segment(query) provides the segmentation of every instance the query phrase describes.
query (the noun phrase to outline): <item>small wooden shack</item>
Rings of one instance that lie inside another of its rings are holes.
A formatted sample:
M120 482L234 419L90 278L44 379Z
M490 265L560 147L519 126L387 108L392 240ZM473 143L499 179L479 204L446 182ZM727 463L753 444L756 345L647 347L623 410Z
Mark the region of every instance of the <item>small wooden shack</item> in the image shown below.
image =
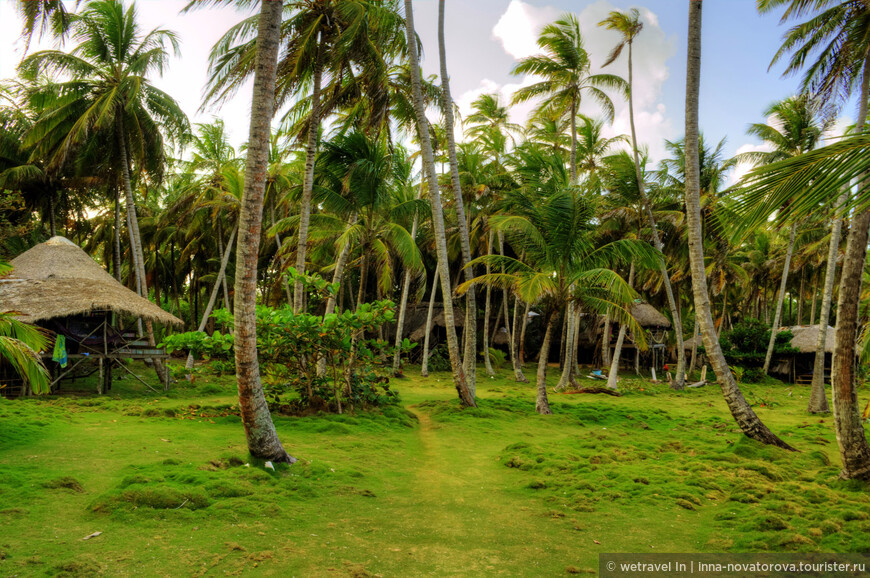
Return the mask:
M11 261L14 271L0 279L0 310L14 312L21 321L40 326L58 336L64 336L70 368L61 368L52 361L52 351L42 353L52 372L52 387L56 388L62 379L76 375L74 371L90 365L92 373L101 372L100 392L110 388L112 366L130 371L120 360L133 358L150 359L166 357L165 350L152 347L134 333L121 331L112 322L119 316L145 319L170 325L183 326L182 321L119 283L79 247L64 237L57 236L30 249ZM0 391L6 396L26 393L21 382L3 374L0 367L0 380L8 386Z
M790 383L803 384L812 384L816 348L820 325L799 325L801 326L781 327L780 331L791 331L793 335L790 345L799 352L783 356L776 356L771 364L770 371L772 375ZM836 344L835 328L828 326L825 335L825 351L824 378L826 383L830 383L830 376L832 357Z

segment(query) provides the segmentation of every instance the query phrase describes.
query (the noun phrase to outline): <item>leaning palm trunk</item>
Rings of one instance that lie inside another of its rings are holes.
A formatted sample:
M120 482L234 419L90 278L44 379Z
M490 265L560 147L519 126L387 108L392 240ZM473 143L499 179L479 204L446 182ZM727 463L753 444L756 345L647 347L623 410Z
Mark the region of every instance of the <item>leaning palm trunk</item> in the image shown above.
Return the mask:
M693 326L693 331L692 335L693 341L691 357L691 361L689 367L688 374L692 375L694 371L696 366L697 352L697 348L698 342L697 337L700 336L700 329L697 318L697 312Z
M611 363L608 378L607 387L611 389L617 389L617 385L619 365L623 345L627 330L627 323L620 323L620 328ZM630 267L628 283L629 287L633 287L633 283L635 272L635 266L633 260Z
M528 324L529 315L531 304L526 302L521 327L518 348L518 362L521 368L525 362L525 341L526 329Z
M459 229L462 260L466 281L470 282L474 277L474 270L470 264L471 260L470 242L456 154L454 126L453 103L449 85L446 57L446 45L444 35L444 22L445 0L439 0L438 37L443 106L446 130L448 155ZM466 293L466 314L464 332L464 365L468 391L473 399L476 388L477 322L476 293L473 284Z
M300 273L304 273L307 253L308 233L310 221L314 174L314 167L317 148L317 139L320 126L321 90L324 52L322 33L317 43L313 77L313 90L307 139L305 169L300 207L298 238L296 261L296 270ZM293 308L295 313L301 311L304 305L304 292L301 280L295 282Z
M443 210L426 116L423 98L417 49L417 38L414 28L412 0L404 0L406 33L411 69L411 80L417 129L423 160L423 166L428 181L435 241L443 295L445 327L454 383L461 403L466 406L476 406L473 394L468 388L465 369L459 348L456 332L448 265L449 265Z
M870 224L870 212L866 209L854 216L848 238L845 258L843 264L839 291L835 351L833 357L831 382L832 386L835 430L843 465L841 478L870 480L870 446L867 441L858 403L855 381L855 352L862 278L866 260L866 254ZM864 61L857 125L857 132L861 132L866 124L868 98L870 98L870 55Z
M489 336L491 308L491 286L487 284L485 300L485 308L483 332L482 338L483 342L483 352L485 367L488 376L496 375L493 369L489 350L490 346ZM487 255L491 254L493 235L491 231L488 236L487 247ZM485 266L485 270L487 277L491 274L491 268L488 261Z
M635 127L633 108L633 90L632 41L628 41L629 99L628 97L630 125L635 168L639 192L650 229L652 233L653 243L657 250L662 252L664 247L657 230L655 221L650 202L646 194L640 164ZM658 259L663 282L672 316L675 335L677 343L678 360L676 373L672 388L679 390L685 389L685 353L683 345L683 331L680 311L672 287L666 261L663 256Z
M768 373L773 354L776 337L778 333L790 267L790 263L795 242L797 223L793 223L791 227L788 245L784 263L782 276L777 297L777 302L775 311L773 324L771 328L771 335L768 346L762 371L766 376Z
M707 355L712 364L726 402L735 420L745 435L760 442L792 450L790 446L773 434L761 421L744 398L726 362L716 335L710 307L705 274L700 206L700 177L699 158L698 101L700 78L701 36L701 22L702 0L690 0L689 5L689 25L688 40L685 143L686 189L685 195L689 243L689 253L695 308Z
M546 375L548 363L549 351L556 322L556 315L554 311L548 314L544 339L540 350L537 372L537 380L536 411L540 414L551 414L552 412L549 406L546 385Z
M575 314L575 302L571 301L568 305L565 316L565 324L567 325L563 365L559 381L554 389L559 392L567 387L573 370L573 365L571 358L574 353L574 339L575 333L574 328Z
M430 348L430 338L432 330L435 298L439 281L440 269L436 267L433 278L432 286L427 316L425 331L421 370L421 375L426 378L429 374L428 363Z
M411 270L406 267L403 281L402 290L399 308L399 314L396 327L395 342L395 353L393 363L393 375L398 375L401 371L401 345L406 314L409 289L411 282ZM418 216L415 215L412 222L411 239L416 239L418 224ZM422 191L422 182L417 197L420 198Z
M130 177L129 160L126 139L119 110L119 120L116 124L120 158L122 169L122 177L125 193L131 250L133 254L136 270L137 288L139 295L146 299L149 299L144 264L144 256ZM162 360L156 358L152 359L154 368L160 382L168 385L168 376ZM145 326L149 347L157 347L153 329L153 324L151 320L146 320Z
M234 299L235 357L240 412L250 453L255 457L275 461L292 463L297 461L285 451L277 435L263 392L257 355L256 305L258 252L261 234L263 203L267 170L271 121L274 110L274 97L283 3L278 0L262 0L258 28L256 60L245 181L238 225L237 261Z
M199 332L204 331L209 317L216 302L219 291L224 279L229 258L238 227L236 226L232 231L226 247L223 251L220 268L217 279L212 290L210 297L197 330ZM193 368L194 362L193 352L191 351L188 356L186 363L186 369L188 372Z
M824 284L817 339L810 399L808 409L809 413L826 413L830 411L825 390L824 378L827 334L836 270L836 263L842 229L842 220L834 214L833 219ZM845 205L848 199L848 193L844 191L838 197L836 210ZM811 325L814 321L816 290L814 288L813 309L811 313Z
M608 311L605 316L605 322L602 340L602 365L609 366L611 358L610 355L610 345L611 323L610 313Z

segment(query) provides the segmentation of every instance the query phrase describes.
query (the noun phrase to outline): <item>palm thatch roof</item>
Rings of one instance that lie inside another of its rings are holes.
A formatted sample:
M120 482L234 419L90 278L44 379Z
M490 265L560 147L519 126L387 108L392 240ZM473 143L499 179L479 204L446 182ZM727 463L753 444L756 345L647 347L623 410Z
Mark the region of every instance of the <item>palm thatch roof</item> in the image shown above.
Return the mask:
M0 310L17 312L20 320L32 323L43 320L72 316L98 310L106 310L172 325L184 325L182 321L119 283L79 247L64 237L57 236L26 251L11 262L13 269L12 273L0 279Z
M426 324L428 315L428 303L422 303L407 306L404 330L408 337L413 342L422 342L425 337ZM433 308L433 327L446 327L443 309L443 304L436 303ZM465 310L455 305L454 306L454 320L456 328L465 326Z
M671 328L671 323L664 315L651 305L647 303L634 303L631 307L631 314L640 326L645 328L652 327L656 327Z
M780 331L790 330L793 334L791 342L791 346L797 349L802 353L815 353L820 325L800 325L802 326L782 327ZM828 326L826 331L825 350L826 353L833 353L836 341L835 328Z

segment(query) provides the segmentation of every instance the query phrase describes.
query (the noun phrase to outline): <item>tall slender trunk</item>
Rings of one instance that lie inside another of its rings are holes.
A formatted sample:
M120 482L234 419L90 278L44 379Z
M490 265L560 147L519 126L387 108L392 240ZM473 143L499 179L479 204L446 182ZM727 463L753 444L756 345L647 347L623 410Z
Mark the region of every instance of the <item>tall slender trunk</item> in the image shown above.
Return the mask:
M475 277L471 261L470 241L456 154L454 127L453 102L450 90L446 56L446 45L444 31L445 0L439 0L438 37L442 95L442 103L447 141L447 149L459 230L462 260L466 281L470 281ZM466 313L463 342L464 346L464 366L467 387L472 399L475 395L476 389L477 325L476 289L472 284L466 293Z
M605 323L602 338L602 365L610 367L611 359L610 350L611 328L611 317L608 311L605 316Z
M617 389L617 382L620 358L621 358L621 352L626 334L627 328L627 323L620 323L620 328L611 363L608 378L607 387L613 389ZM633 287L633 283L635 274L635 264L632 260L630 267L628 282L629 287Z
M640 163L635 126L633 106L633 75L632 42L628 41L628 48L629 98L628 98L630 126L633 152L637 183L647 221L651 231L654 246L659 252L663 251L664 245L658 232L650 201L646 193ZM683 328L678 303L675 298L666 261L663 255L659 259L659 266L669 305L671 311L675 336L677 343L678 361L672 388L681 391L685 386L685 353L683 345Z
M395 339L395 353L393 363L393 374L397 375L401 373L401 346L405 321L408 297L411 280L411 270L407 268L405 269L399 308L399 313L396 326ZM412 240L416 239L418 224L418 216L415 214L412 222L411 235ZM420 199L422 195L423 184L421 181L416 198Z
M793 223L790 229L789 238L779 290L777 296L777 302L774 314L774 321L771 330L771 334L762 370L765 375L768 374L773 354L776 338L778 334L782 313L783 302L785 296L791 260L795 242L797 223Z
M440 274L440 270L436 267L433 277L432 286L429 304L425 329L424 344L421 368L421 375L426 378L429 374L428 367L428 363L430 347L430 340L433 324L434 305Z
M529 319L529 315L531 304L526 302L521 327L519 342L518 361L521 368L525 362L525 337Z
M817 306L818 286L818 281L819 277L817 273L814 276L812 293L811 306L809 325L814 325ZM829 260L827 267L832 267ZM832 265L836 268L836 262ZM830 255L830 249L829 251L829 257ZM827 276L826 279L827 282Z
M222 254L220 268L217 279L211 292L209 300L197 329L200 332L204 331L210 315L216 302L219 290L223 283L227 265L233 244L239 226L235 226L230 235L225 249ZM190 352L186 362L186 368L189 372L193 368L194 362L194 357L192 352Z
M570 172L571 184L572 186L576 184L577 178L576 158L577 154L577 135L576 126L577 108L576 95L572 95L570 112L571 134Z
M136 268L137 288L139 295L146 299L149 298L145 274L144 261L144 256L139 229L131 183L129 159L123 124L122 113L119 109L116 125L116 131L122 168L122 176L127 208L127 217L130 230L131 250L134 256L134 261ZM167 383L167 375L162 360L156 358L152 360L155 371L161 383ZM146 320L145 325L148 342L151 347L156 347L156 341L151 320Z
M847 247L842 269L838 301L835 351L833 355L832 372L833 411L836 435L843 464L842 478L870 479L870 446L867 441L858 403L855 380L855 354L862 276L864 270L870 223L870 211L865 209L854 215L847 242ZM868 100L870 96L870 55L866 55L864 64L859 101L859 112L856 126L859 133L865 128Z
M288 304L293 304L293 298L289 282L286 276L283 274L285 270L285 261L282 254L283 244L280 234L276 232L275 234L276 246L277 246L276 250L281 268L282 274L281 282L284 288L285 294ZM271 225L274 226L276 221L275 210L275 203L273 198L270 207L270 213Z
M53 190L48 193L48 200L49 206L48 211L50 231L50 236L55 238L56 234L55 207L54 199L55 193Z
M814 362L813 376L808 411L812 413L826 413L830 410L826 393L824 376L825 370L827 330L830 322L830 312L836 273L836 266L842 229L843 221L835 212L848 201L848 192L844 189L838 198L836 207L832 214L832 223L820 314ZM814 289L813 311L811 317L815 316L815 302L817 289ZM819 281L817 276L816 285Z
M263 206L270 140L270 126L274 111L274 97L282 15L282 2L278 0L262 0L258 28L256 60L244 188L238 224L237 259L234 302L235 358L240 412L250 453L255 457L275 461L292 463L297 461L285 451L277 435L262 388L257 355L256 302L258 255L261 235Z
M406 37L410 57L413 100L417 125L417 129L423 160L423 166L428 182L436 249L442 287L446 334L454 383L461 403L466 406L476 406L473 394L468 388L464 366L456 333L449 272L449 266L443 210L432 148L429 135L422 92L412 1L404 0L405 11Z
M482 340L483 338L483 353L486 371L488 376L494 376L495 373L492 366L490 352L490 344L489 336L490 326L492 288L488 284L486 288L484 322ZM492 253L493 232L489 232L487 242L487 256ZM491 273L491 265L487 262L485 266L485 272L488 277Z
M692 348L691 359L688 372L689 375L693 374L696 366L697 352L698 341L697 337L701 336L700 335L700 328L697 317L697 311L696 313L695 320L693 326L693 332L692 336L693 342Z
M528 381L521 369L516 356L516 350L509 346L513 341L511 322L509 312L509 292L504 288L502 304L505 327L507 331L508 345L508 351L514 374L515 381L521 383L527 383ZM504 257L504 233L498 230L497 235L499 254ZM502 273L504 273L504 267L502 267Z
M718 339L721 335L721 333L726 323L727 305L728 300L727 291L723 291L723 299L721 312L719 324L716 334Z
M689 252L695 307L707 355L712 364L727 404L735 420L745 435L762 443L775 445L787 449L793 449L769 430L761 421L744 398L728 366L715 333L707 290L703 253L703 241L701 232L698 109L701 55L701 22L702 0L690 0L687 60L686 121L685 140L686 190L685 194L689 243Z
M310 220L314 173L314 168L321 117L321 87L324 62L324 40L321 32L318 39L314 65L313 82L313 91L311 101L311 110L307 140L305 168L300 208L297 251L295 267L299 273L304 273L307 252L308 235ZM294 289L294 295L293 308L295 312L301 311L304 304L304 289L301 281L296 281Z
M117 186L114 187L114 216L113 239L114 250L113 253L113 266L116 280L120 283L122 282L121 271L122 264L121 255L121 241L120 228L121 224L120 217L120 195Z
M343 294L344 285L342 281L349 257L352 245L348 242L341 248L335 268L333 272L332 284L339 283L338 296L343 299ZM330 295L327 300L324 313L324 318L334 313L336 308L336 295ZM317 371L318 378L326 375L327 361L325 357L321 357L318 362ZM349 221L350 226L357 221L357 214L354 212Z
M802 268L801 271L800 284L798 296L797 319L795 325L803 325L803 309L805 289L805 272Z
M547 320L544 338L539 356L537 375L536 410L539 414L551 414L552 412L549 406L546 385L546 376L549 352L557 317L554 311L547 314Z

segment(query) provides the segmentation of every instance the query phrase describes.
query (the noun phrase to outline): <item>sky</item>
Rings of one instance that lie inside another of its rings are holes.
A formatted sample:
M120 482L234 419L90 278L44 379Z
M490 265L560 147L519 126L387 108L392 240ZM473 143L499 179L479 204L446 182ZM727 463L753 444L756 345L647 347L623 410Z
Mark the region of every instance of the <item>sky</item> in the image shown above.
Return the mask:
M542 27L570 10L578 18L595 73L618 40L618 33L596 26L611 10L638 7L645 27L635 41L634 60L636 122L639 144L647 146L653 163L666 156L664 141L683 137L688 3L684 0L647 0L640 2L621 0L448 0L445 27L451 90L462 114L467 114L474 99L484 92L499 92L506 103L515 89L535 80L510 74L519 59L537 52L535 41ZM725 155L763 148L758 140L746 134L748 124L765 121L761 112L771 103L796 93L800 79L780 77L784 67L780 62L767 70L787 28L779 23L779 14L758 15L754 0L706 0L703 13L700 124L708 143L726 138ZM179 15L187 0L138 0L137 4L142 30L160 27L175 31L181 39L181 57L174 58L163 77L153 82L178 100L193 122L208 122L216 116L224 119L233 143L237 145L247 139L251 93L250 84L219 110L200 110L207 74L209 50L223 33L248 14L230 8L201 10ZM12 0L0 0L0 78L12 78L25 48L19 37L21 25ZM416 28L423 44L423 72L428 75L439 72L437 37L437 0L414 0ZM616 116L605 136L629 133L627 103L615 99ZM523 123L534 105L528 104L512 108L513 121ZM625 56L602 71L627 76ZM841 127L855 117L853 104L842 109ZM49 41L33 42L29 52L54 47ZM580 111L595 116L601 113L592 103L583 105Z

